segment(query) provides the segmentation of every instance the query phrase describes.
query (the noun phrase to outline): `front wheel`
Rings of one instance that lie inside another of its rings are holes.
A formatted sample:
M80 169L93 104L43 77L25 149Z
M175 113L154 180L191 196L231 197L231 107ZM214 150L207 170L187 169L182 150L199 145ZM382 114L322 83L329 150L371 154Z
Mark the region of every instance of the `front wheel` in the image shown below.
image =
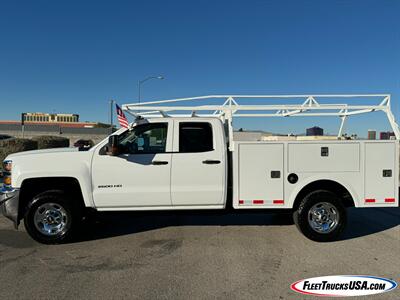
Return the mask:
M24 220L26 230L31 237L40 243L49 244L58 244L69 240L72 238L73 232L79 220L76 212L73 207L67 200L65 196L62 192L45 192L35 197L32 201Z
M315 191L307 195L301 202L297 210L294 212L293 217L295 223L298 228L305 236L314 241L325 242L336 240L344 229L347 221L346 210L341 201L334 193L323 190Z

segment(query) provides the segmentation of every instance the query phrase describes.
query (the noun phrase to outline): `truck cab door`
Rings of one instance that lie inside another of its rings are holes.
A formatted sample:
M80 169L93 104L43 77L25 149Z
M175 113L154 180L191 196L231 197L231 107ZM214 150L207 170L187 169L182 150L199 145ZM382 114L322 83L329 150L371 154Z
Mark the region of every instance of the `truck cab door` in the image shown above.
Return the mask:
M226 198L226 174L227 170L226 159L227 154L226 151L225 136L220 121L216 119L208 121L192 120L188 121L174 120L174 151L172 155L171 187L172 206L224 206Z
M92 165L92 173L93 195L95 204L97 208L107 208L122 209L131 207L140 207L171 206L171 198L170 189L171 179L170 174L171 170L173 126L173 122L169 120L160 122L151 122L139 125L130 131L128 130L119 135L120 155L116 156L109 156L101 149L94 154Z

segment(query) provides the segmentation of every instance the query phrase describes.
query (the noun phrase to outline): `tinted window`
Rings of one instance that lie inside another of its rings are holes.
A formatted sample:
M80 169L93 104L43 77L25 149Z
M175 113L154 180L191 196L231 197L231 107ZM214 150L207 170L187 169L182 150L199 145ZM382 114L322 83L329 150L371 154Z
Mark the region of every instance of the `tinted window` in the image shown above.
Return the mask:
M179 124L179 152L204 152L213 150L213 144L212 127L210 123L192 122L184 123Z
M124 133L120 136L119 142L122 154L149 154L164 153L166 150L168 123L154 123L152 124L148 124L140 125L136 127L132 130Z

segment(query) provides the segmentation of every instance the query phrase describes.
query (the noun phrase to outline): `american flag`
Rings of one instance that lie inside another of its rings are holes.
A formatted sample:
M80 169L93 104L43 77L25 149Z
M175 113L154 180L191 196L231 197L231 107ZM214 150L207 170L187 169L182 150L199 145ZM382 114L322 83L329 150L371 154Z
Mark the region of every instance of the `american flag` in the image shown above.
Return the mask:
M119 107L117 103L116 106L116 111L118 116L118 120L121 127L128 128L128 121L124 113L120 107Z

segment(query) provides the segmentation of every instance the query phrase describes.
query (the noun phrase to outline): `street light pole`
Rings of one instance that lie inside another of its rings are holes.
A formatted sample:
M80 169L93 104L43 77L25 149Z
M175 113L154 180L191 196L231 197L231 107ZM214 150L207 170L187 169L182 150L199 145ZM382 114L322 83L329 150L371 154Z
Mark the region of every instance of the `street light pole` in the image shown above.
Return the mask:
M24 138L25 130L25 123L26 113L22 113L21 116L21 126L22 134L22 138Z
M141 85L145 82L152 79L156 79L163 80L164 78L164 77L160 75L161 76L150 76L142 80L138 81L138 101L139 105L141 101Z

